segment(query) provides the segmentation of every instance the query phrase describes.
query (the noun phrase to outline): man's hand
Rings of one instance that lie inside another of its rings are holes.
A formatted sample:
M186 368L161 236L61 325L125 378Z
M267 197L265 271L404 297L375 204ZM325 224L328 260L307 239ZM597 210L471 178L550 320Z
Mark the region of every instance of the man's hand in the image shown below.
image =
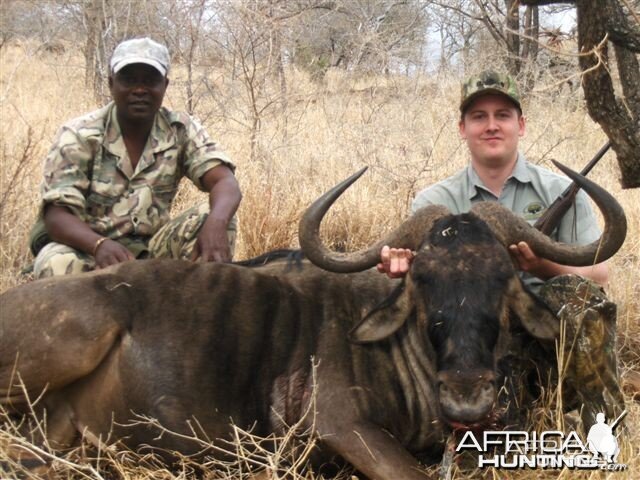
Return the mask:
M198 236L190 259L193 261L200 259L201 261L228 262L232 259L229 247L227 232L227 224L223 221L209 216L205 222Z
M95 252L95 257L96 266L98 269L135 259L134 255L125 247L116 241L109 239L105 239L98 247Z
M94 256L96 268L102 268L119 263L135 259L132 253L125 247L116 241L106 238L95 232L88 225L73 214L65 207L51 204L46 206L44 214L45 225L52 240L69 246L75 249Z
M534 253L526 242L520 242L509 246L509 251L520 270L527 272L541 279L546 280L559 275L570 274L579 275L590 279L603 286L606 286L608 282L608 268L605 262L591 266L579 267L562 265L538 256Z
M405 276L408 271L414 255L410 249L398 248L391 248L388 246L384 246L381 251L381 262L377 266L377 270L381 273L386 273L391 278L401 278Z
M509 250L519 269L523 271L528 272L541 278L539 274L544 274L544 265L545 259L539 257L534 253L526 242L521 241L517 244L513 244L509 246Z
M227 232L228 225L237 209L242 197L238 184L231 169L225 165L218 165L205 173L200 179L204 188L210 192L210 202L211 210L197 238L191 258L192 262L198 259L203 261L226 262L231 261L231 254Z

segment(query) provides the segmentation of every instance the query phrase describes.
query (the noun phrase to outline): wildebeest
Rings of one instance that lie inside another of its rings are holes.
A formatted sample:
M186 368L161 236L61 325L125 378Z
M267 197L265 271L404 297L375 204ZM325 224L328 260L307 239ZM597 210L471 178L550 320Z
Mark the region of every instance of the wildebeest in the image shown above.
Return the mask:
M452 424L480 426L491 418L496 404L496 364L509 342L509 321L517 321L536 338L551 339L557 335L557 320L551 311L523 288L505 246L526 240L537 254L564 264L585 265L611 257L625 240L626 222L621 206L604 189L570 171L569 175L594 199L604 215L605 227L600 241L583 247L555 243L494 202L477 204L469 214L451 215L441 206L426 207L369 249L354 253L335 253L324 246L318 236L320 222L332 203L358 178L358 173L322 196L307 210L300 224L300 244L310 261L287 273L278 263L255 268L164 260L134 261L92 273L37 281L5 292L1 297L0 348L0 401L19 411L26 398L18 383L18 373L31 399L39 396L48 413L48 435L53 445L69 445L85 430L104 441L120 438L133 447L146 444L190 454L194 444L173 435L158 436L153 427L123 427L134 413L153 417L172 432L189 433L186 422L195 418L209 439L228 438L232 422L262 436L296 422L307 408L315 388L315 413L313 427L323 453L340 455L370 479L424 479L417 457L441 450L444 436ZM418 252L404 281L393 281L369 268L376 264L382 244L411 248ZM315 387L311 375L311 356L317 364Z

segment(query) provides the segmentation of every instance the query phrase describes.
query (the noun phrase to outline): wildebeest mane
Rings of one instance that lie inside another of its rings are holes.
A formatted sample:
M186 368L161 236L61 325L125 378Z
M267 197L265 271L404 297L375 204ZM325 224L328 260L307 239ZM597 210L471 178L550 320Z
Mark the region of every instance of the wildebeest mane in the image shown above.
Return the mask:
M240 261L234 261L232 264L242 266L253 267L262 266L278 260L286 260L286 271L289 271L295 268L300 270L302 267L302 261L305 257L302 251L298 249L279 249L267 252L252 258Z

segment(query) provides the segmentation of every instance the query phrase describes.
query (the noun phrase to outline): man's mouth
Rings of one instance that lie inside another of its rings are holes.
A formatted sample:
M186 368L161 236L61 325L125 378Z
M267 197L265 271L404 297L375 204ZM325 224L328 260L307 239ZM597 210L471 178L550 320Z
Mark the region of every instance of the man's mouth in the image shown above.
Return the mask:
M151 104L149 102L145 101L132 101L134 102L129 102L129 105L136 107L147 107Z

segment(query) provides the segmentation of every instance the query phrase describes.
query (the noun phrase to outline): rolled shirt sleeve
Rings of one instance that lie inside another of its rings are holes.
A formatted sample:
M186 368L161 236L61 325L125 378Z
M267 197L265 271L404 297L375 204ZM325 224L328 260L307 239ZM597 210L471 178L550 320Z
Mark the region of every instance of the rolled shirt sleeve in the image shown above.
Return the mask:
M74 129L69 126L63 126L59 131L53 144L44 161L44 172L41 188L41 213L46 205L51 204L66 207L81 220L86 221L86 194L90 187L89 170L94 154L87 140L80 137Z
M205 190L200 180L207 171L220 165L225 165L235 172L235 165L222 149L221 146L210 138L207 132L198 121L192 118L187 125L187 135L189 139L185 153L185 161L184 165L186 176L201 190Z

